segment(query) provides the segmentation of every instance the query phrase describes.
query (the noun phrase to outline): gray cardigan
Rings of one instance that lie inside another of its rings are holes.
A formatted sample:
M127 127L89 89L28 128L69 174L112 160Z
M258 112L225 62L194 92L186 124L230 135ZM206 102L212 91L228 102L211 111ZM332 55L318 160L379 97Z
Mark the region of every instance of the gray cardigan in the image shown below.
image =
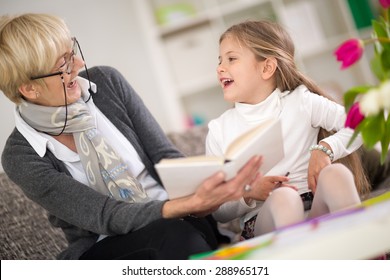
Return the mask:
M77 259L89 248L94 244L100 234L109 235L125 234L140 228L157 219L161 218L161 209L164 201L153 201L141 204L131 204L112 199L95 191L71 177L64 164L60 161L49 151L41 158L17 129L15 128L7 140L1 159L4 170L11 180L21 187L26 195L49 212L49 220L53 226L62 228L69 243L68 248L59 254L58 259ZM161 183L153 166L163 158L181 157L182 155L167 138L140 98L119 72L110 67L102 66L89 69L90 80L97 85L97 92L93 97L93 101L102 112L123 134L135 148L151 176ZM85 77L85 72L79 75Z

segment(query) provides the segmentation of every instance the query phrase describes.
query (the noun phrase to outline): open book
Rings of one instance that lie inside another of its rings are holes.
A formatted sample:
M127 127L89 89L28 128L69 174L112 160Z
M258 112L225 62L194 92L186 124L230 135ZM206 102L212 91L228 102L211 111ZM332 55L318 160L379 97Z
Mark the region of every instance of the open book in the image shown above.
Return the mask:
M226 175L226 180L234 178L238 171L248 162L250 158L256 155L263 155L263 163L260 168L261 174L266 174L270 169L284 157L284 153L281 126L279 119L269 119L269 120L251 129L238 137L230 144L225 153L225 157L209 156L199 156L170 159L164 159L155 165L157 171L170 198L171 199L192 194L205 179L219 171L223 171Z

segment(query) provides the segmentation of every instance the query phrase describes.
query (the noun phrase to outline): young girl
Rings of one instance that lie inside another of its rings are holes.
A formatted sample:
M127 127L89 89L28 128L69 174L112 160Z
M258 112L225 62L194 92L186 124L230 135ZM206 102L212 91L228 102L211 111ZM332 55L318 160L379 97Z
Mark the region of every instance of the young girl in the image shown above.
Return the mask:
M223 90L225 100L235 104L234 108L230 109L209 123L209 131L206 142L206 154L221 155L232 140L240 134L270 118L277 118L281 121L284 140L285 158L264 176L256 176L246 188L247 191L240 200L223 204L213 215L219 222L226 222L241 216L241 221L246 222L243 237L247 238L269 232L279 227L303 220L306 216L310 218L336 211L360 202L359 192L364 193L368 187L358 156L352 153L360 147L363 142L359 138L346 147L354 131L344 128L345 116L344 107L326 98L321 89L299 72L294 61L294 45L288 33L278 24L266 21L248 21L230 27L220 38L219 63L217 70L218 78ZM334 162L349 155L344 161L344 165ZM345 165L352 168L351 172ZM336 131L333 135L329 131Z

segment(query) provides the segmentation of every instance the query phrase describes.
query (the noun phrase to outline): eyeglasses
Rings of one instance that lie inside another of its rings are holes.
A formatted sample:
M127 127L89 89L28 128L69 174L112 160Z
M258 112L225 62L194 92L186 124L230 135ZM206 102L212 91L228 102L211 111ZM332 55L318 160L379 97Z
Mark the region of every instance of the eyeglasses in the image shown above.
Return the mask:
M66 71L58 71L53 73L35 76L33 76L29 79L33 80L45 78L53 76L61 75L65 73L70 74L73 68L74 64L74 56L78 54L77 53L78 49L80 49L80 53L82 57L82 58L84 62L84 58L83 56L78 42L76 38L72 37L73 44L72 47L72 51L64 56L65 64L60 68L64 67Z

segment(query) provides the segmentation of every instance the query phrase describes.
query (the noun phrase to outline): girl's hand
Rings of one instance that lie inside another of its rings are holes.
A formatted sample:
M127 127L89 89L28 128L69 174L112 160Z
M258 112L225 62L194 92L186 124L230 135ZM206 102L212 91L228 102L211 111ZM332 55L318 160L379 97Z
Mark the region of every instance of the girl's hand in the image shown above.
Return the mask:
M318 150L314 150L312 151L311 152L311 156L309 161L308 170L308 186L309 188L313 193L314 194L316 190L317 186L318 177L322 169L326 166L331 164L331 161L328 155L322 151ZM322 143L320 144L329 149L331 149L329 145L325 142L320 142Z
M197 215L204 215L212 211L216 210L219 206L228 201L237 200L242 197L245 191L245 186L251 182L256 177L262 161L262 157L258 156L255 156L242 168L234 178L228 181L225 181L225 176L221 171L205 180L198 188L195 193L189 196L168 201L163 205L162 212L162 217L167 218L182 217L190 214Z
M247 203L249 202L248 199L263 200L263 201L267 199L270 193L277 187L283 186L287 186L283 183L288 182L289 178L285 176L261 176L260 173L250 185L251 186L251 190L247 192L244 193L244 198ZM294 188L296 190L298 189L297 188L293 186L288 186Z

